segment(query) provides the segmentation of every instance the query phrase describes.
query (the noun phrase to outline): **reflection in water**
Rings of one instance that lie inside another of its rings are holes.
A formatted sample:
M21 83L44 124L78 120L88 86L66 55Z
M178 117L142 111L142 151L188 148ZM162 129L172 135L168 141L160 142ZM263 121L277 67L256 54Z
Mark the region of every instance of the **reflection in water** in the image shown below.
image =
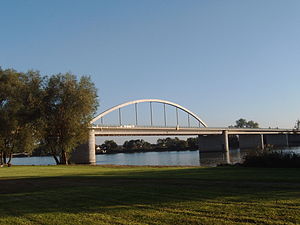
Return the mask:
M110 164L119 165L157 165L161 166L165 165L172 166L215 166L219 164L230 163L240 163L248 152L254 150L249 150L232 149L228 153L222 152L210 152L188 151L155 152L137 153L125 153L101 155L97 155L96 159L98 165ZM26 157L22 158L13 158L11 162L15 165L55 165L54 157ZM296 148L282 150L285 152L291 151L300 154L300 147Z
M190 166L217 166L218 164L235 163L240 163L249 150L234 149L227 152L210 152L188 151L181 151L159 152L133 153L125 153L106 155L97 155L97 164L105 164L128 165L161 165Z
M242 163L244 156L250 151L248 150L233 149L228 152L200 152L199 155L200 165L203 166L215 166L219 164L223 164L230 163L234 164L237 163Z
M199 160L199 155L198 151L172 151L168 152L156 152L134 153L123 153L107 155L97 155L96 159L98 164L102 165L104 164L127 165L184 165L189 165L198 166L200 165Z

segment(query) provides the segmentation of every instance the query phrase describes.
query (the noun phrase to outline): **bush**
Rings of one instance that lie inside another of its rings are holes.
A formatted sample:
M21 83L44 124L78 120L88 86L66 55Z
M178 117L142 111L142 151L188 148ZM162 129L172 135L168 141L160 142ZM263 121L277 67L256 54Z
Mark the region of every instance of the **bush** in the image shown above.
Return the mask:
M259 150L261 151L256 151L248 154L245 156L244 161L241 165L248 167L263 167L282 168L300 168L300 155L297 154L292 152L275 151L265 150L266 151Z

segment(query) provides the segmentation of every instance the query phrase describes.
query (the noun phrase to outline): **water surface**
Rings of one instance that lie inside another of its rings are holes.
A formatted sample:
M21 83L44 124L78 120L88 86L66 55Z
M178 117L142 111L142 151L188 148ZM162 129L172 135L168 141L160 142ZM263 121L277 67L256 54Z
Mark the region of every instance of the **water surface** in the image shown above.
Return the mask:
M215 166L219 164L226 163L237 163L242 162L243 158L248 152L254 150L246 150L234 149L229 151L229 155L224 152L211 152L207 153L196 151L180 151L158 152L132 153L105 154L96 156L96 164L101 165L111 164L116 165L147 165L170 166ZM17 165L55 165L54 157L25 157L21 158L12 158L12 164ZM282 149L282 151L287 152L291 151L300 154L300 147L294 148Z

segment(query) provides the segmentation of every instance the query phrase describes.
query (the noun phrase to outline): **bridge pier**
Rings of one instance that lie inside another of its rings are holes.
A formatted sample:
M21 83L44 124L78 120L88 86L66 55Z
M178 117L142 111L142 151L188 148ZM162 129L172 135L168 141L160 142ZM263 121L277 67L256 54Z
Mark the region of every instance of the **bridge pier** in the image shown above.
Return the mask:
M90 129L89 132L89 138L87 143L79 145L74 151L71 157L71 161L76 164L96 164L96 160L95 141L95 131L92 129Z
M89 133L89 143L88 156L89 160L88 164L96 164L96 151L95 146L96 148L95 141L95 132L94 130L90 130Z
M239 147L242 149L248 149L257 148L264 149L264 138L262 134L256 134L258 135L251 134L253 135L249 135L241 134L243 135L239 135Z
M228 164L230 164L230 160L229 147L228 135L228 131L226 130L225 129L222 133L223 140L224 144L225 157L227 165Z
M222 133L224 146L224 150L225 152L229 152L229 146L228 135L228 131L226 130L225 129Z

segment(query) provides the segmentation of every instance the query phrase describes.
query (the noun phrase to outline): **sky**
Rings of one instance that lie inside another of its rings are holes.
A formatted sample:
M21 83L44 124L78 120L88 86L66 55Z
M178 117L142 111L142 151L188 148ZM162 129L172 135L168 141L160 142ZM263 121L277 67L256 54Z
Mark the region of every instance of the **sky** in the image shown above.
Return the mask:
M12 68L19 71L38 70L44 75L71 72L79 76L90 75L98 90L100 105L98 113L115 105L128 101L146 98L155 98L168 100L180 104L195 113L211 127L223 127L231 125L239 118L257 121L261 127L269 127L292 128L300 117L300 0L253 0L249 1L233 0L112 0L108 1L100 0L53 0L49 1L31 0L0 0L0 65L3 69Z

